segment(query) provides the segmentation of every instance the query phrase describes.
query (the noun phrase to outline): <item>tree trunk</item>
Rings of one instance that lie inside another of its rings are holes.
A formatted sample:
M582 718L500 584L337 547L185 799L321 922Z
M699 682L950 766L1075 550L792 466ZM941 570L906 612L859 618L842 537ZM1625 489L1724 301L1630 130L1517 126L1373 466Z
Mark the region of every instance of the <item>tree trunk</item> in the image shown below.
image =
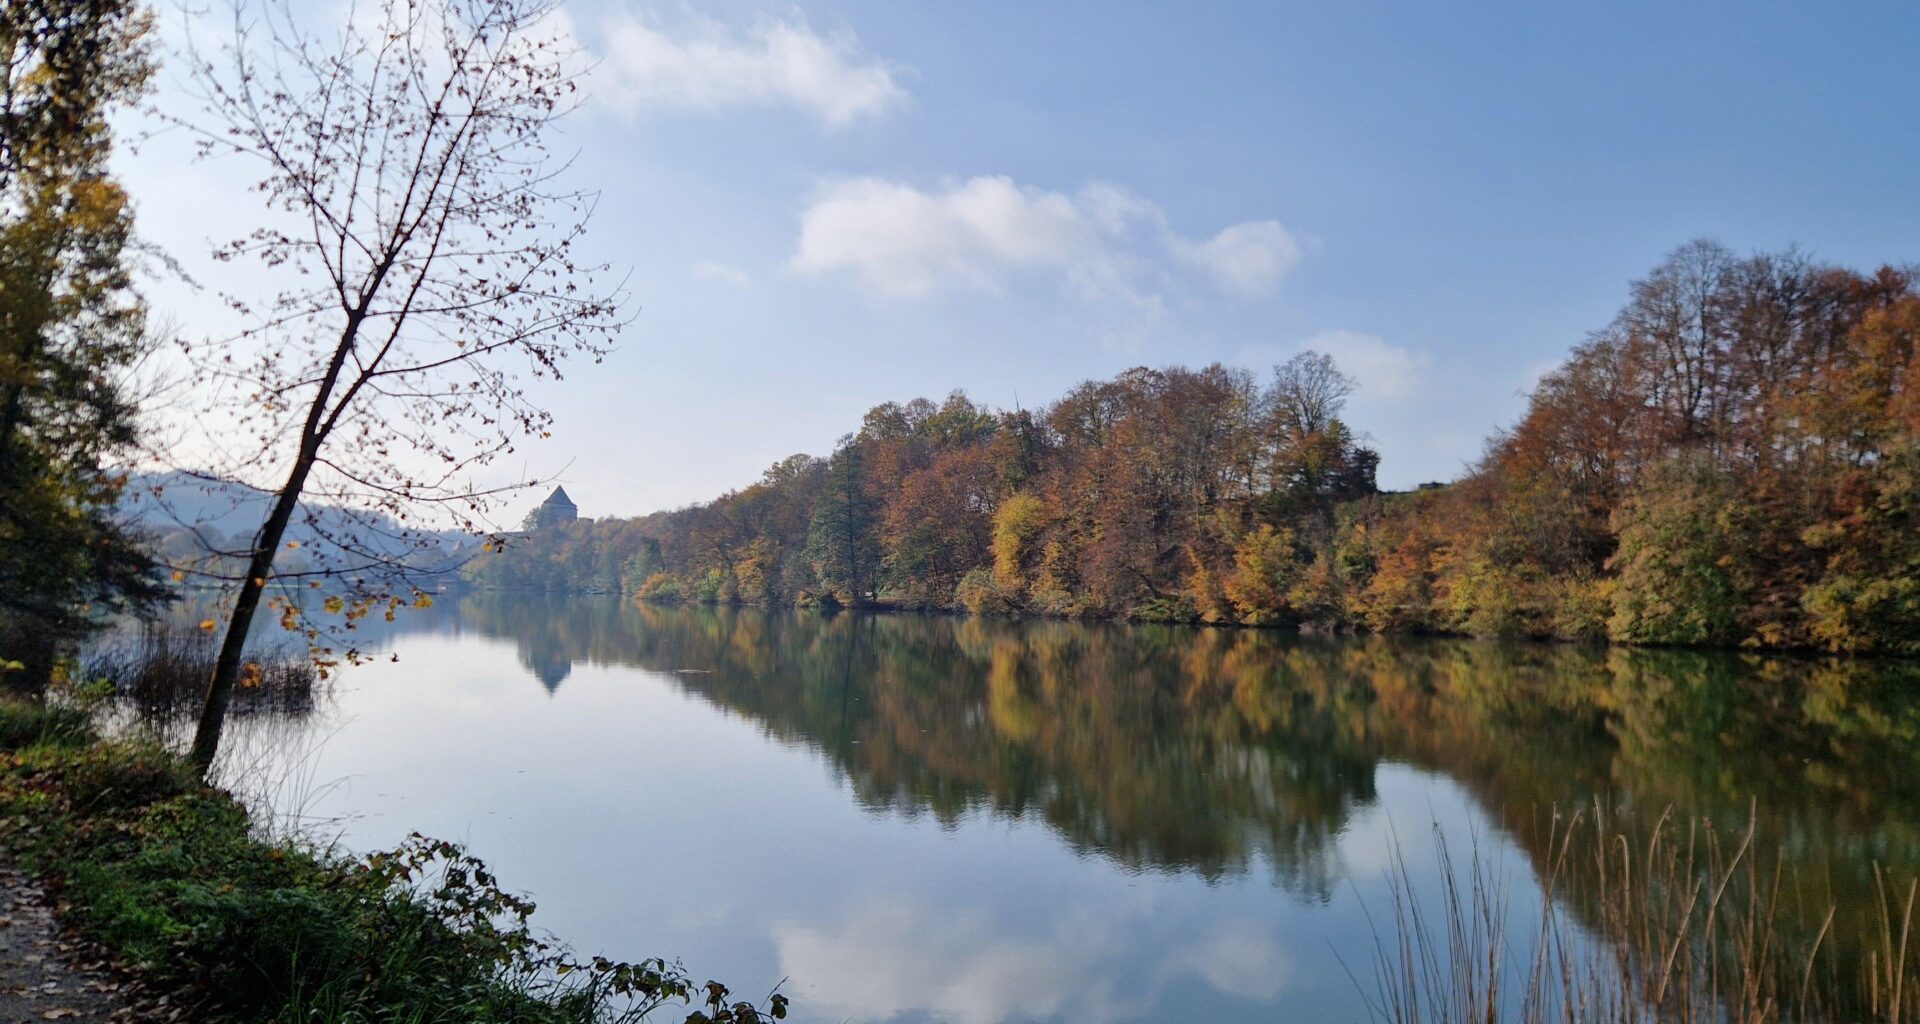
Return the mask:
M370 288L348 315L340 338L308 412L296 460L269 516L257 534L248 566L206 695L190 754L191 761L204 779L210 772L217 752L233 689L240 672L245 645L275 558L312 469L338 415L366 380L363 375L348 391L340 406L328 417L329 402L344 365L355 344L372 295L394 262L398 252L389 254L377 268Z
M8 388L5 401L0 406L0 480L10 479L13 458L14 440L21 427L24 417L24 387L16 385Z
M246 574L239 592L203 705L190 754L191 761L203 778L209 774L217 753L233 689L239 677L247 639L277 553L314 462L314 453L302 452L278 497L270 514L257 534Z

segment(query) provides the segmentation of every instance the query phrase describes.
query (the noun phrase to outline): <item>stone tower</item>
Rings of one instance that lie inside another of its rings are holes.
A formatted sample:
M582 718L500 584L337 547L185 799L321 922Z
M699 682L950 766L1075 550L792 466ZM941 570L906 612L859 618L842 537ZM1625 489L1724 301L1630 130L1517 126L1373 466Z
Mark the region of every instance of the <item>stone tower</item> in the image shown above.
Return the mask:
M562 487L556 486L553 492L536 510L532 518L534 527L539 528L574 523L578 518L578 509Z

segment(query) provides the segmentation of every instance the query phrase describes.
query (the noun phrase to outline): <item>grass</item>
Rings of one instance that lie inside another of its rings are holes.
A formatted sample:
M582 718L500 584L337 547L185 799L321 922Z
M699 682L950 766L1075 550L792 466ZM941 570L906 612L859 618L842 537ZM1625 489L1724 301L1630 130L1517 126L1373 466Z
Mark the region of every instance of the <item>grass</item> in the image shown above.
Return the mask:
M0 750L10 751L30 747L48 745L57 746L90 739L92 734L89 716L79 708L28 701L21 699L0 705L5 710L0 715Z
M113 699L148 719L191 717L197 713L218 656L220 636L214 632L179 624L151 623L93 648L79 665L79 679L111 681ZM312 711L324 685L304 646L281 646L255 651L246 663L229 712L237 717L263 713L301 715Z
M0 707L0 841L56 891L64 907L63 924L81 933L148 985L188 999L195 1020L228 1021L583 1024L633 1020L673 1002L697 1004L687 1022L746 1022L784 1016L785 998L771 996L765 1008L732 1001L724 985L692 986L676 966L657 959L632 964L578 957L535 936L527 924L533 905L503 890L487 868L457 846L416 836L400 849L355 858L261 835L243 806L229 794L201 783L181 758L153 744L101 739L78 709L7 700Z
M1525 930L1510 929L1517 893L1475 848L1465 865L1456 862L1441 837L1438 892L1417 893L1404 859L1393 875L1391 932L1375 927L1374 1019L1392 1024L1778 1024L1837 1021L1915 1024L1920 1018L1920 937L1913 934L1919 883L1877 872L1868 948L1842 950L1834 938L1836 905L1811 896L1779 859L1755 847L1753 827L1728 835L1701 821L1679 822L1669 813L1640 831L1618 826L1599 807L1549 822L1546 863L1537 871L1537 916Z

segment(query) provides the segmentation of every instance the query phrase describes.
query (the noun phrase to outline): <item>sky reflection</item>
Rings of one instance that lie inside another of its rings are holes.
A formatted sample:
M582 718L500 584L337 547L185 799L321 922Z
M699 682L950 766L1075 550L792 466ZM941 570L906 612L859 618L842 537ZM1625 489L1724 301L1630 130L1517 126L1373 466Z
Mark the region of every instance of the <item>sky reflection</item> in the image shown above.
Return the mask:
M1698 788L1687 747L1624 741L1570 699L1572 680L1597 678L1585 661L1546 662L1553 701L1522 701L1539 650L1286 643L1267 635L903 618L833 618L639 610L613 602L505 602L485 595L414 618L394 641L403 658L348 671L332 699L301 723L240 722L234 750L320 833L359 851L394 845L414 830L463 842L541 905L534 922L582 950L619 957L678 956L696 981L717 977L749 997L782 985L800 1021L1112 1021L1190 1019L1364 1020L1377 966L1375 926L1392 922L1394 873L1436 912L1442 851L1504 888L1515 927L1538 921L1532 813L1593 798L1675 802L1716 814L1766 781L1814 849L1861 849L1844 801L1825 802L1725 754L1719 790ZM1642 665L1613 667L1658 702L1642 710L1645 737L1675 732L1660 715L1700 713L1648 686ZM1899 852L1898 808L1877 847Z

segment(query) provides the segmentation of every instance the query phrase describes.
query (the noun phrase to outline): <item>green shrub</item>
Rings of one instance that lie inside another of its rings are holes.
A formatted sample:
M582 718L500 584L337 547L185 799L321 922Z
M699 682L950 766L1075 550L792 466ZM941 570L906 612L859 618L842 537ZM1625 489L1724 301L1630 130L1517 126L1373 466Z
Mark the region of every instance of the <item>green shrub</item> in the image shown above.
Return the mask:
M662 571L648 577L637 592L638 599L646 602L664 604L679 604L685 599L682 583L678 577L670 573Z
M1145 622L1193 623L1199 620L1199 613L1191 599L1183 594L1152 595L1139 601L1132 608L1130 617Z
M1224 591L1233 603L1241 622L1263 624L1285 621L1294 616L1290 593L1305 577L1305 568L1297 555L1294 531L1263 525L1257 531L1242 538L1235 550L1233 570L1224 579Z
M1875 651L1920 655L1920 442L1902 445L1864 474L1872 496L1857 511L1836 521L1818 524L1804 532L1803 541L1826 558L1821 576L1800 596L1813 638L1829 650L1842 652Z
M43 776L62 792L71 812L77 815L105 815L137 810L178 796L199 786L192 772L180 760L156 748L121 744L98 744L85 747L55 761Z
M194 1019L217 1021L403 1021L420 1024L490 1021L559 1024L628 1021L673 999L702 1005L689 1022L746 1022L784 1016L785 999L775 996L766 1008L730 1002L724 985L696 991L676 968L658 959L628 965L598 958L583 961L534 937L528 925L532 904L504 891L486 867L455 845L415 836L399 849L352 860L257 836L243 807L228 794L200 784L181 759L155 747L117 742L62 748L37 742L0 765L0 820L18 826L5 831L26 864L58 880L67 922L154 981L194 996ZM34 713L6 706L0 714L9 736L25 736Z
M955 600L970 613L977 615L1010 615L1019 612L1018 589L1004 585L992 570L976 567L965 575L956 588Z
M1584 577L1576 577L1556 581L1553 591L1551 614L1551 633L1557 639L1581 641L1602 640L1606 639L1608 619L1611 613L1611 581Z
M722 568L715 567L688 582L685 592L685 599L696 603L712 605L737 603L737 591L734 576Z
M1653 469L1613 517L1619 547L1609 564L1616 572L1608 631L1611 639L1632 643L1671 644L1723 644L1740 640L1742 611L1750 604L1753 509L1743 501L1729 473L1705 459L1680 459Z
M87 714L80 708L23 700L0 700L0 751L14 751L41 744L66 746L88 743L93 735Z
M1530 582L1522 571L1498 564L1484 553L1475 551L1448 581L1447 592L1448 623L1451 628L1471 636L1490 638L1512 638L1532 635L1538 632L1529 614L1526 599L1531 589Z

